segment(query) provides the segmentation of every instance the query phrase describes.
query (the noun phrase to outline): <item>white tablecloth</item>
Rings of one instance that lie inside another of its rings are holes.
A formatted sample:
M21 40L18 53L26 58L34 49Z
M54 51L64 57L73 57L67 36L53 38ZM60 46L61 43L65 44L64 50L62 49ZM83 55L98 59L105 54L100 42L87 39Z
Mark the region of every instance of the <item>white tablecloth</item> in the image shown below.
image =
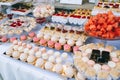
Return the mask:
M41 68L37 68L31 65L26 64L28 63L21 62L17 60L10 58L2 54L9 48L9 44L3 44L5 45L0 45L0 53L1 51L0 56L0 73L4 80L66 80L66 79L57 74L55 74L55 73L40 69Z

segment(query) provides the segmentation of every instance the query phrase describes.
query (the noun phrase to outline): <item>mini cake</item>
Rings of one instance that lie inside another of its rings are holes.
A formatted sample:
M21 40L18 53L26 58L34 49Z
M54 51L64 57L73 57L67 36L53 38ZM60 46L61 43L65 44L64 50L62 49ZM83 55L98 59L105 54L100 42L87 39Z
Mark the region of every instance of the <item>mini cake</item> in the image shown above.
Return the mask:
M45 39L41 39L39 43L41 44L39 45L46 46L47 46L47 41Z
M69 52L71 51L71 46L67 44L65 44L64 47L64 51Z
M55 42L53 41L48 41L48 47L53 48L54 48L54 46Z
M27 39L27 36L26 35L22 35L21 37L20 35L20 40L23 41Z
M48 70L52 71L53 65L54 64L50 62L46 62L45 65L45 69Z
M61 50L62 48L62 47L61 43L55 43L55 49L57 50Z
M13 44L14 40L18 39L16 37L12 37L11 39L10 37L10 42L12 42Z
M37 67L44 68L44 65L45 61L41 58L40 58L36 60L35 66Z
M4 37L1 38L2 43L3 42L7 42L8 40L8 38L4 36Z
M28 35L31 39L37 35L33 32L30 32Z
M35 63L36 57L32 55L30 55L29 57L28 55L27 61L28 63L34 65Z
M22 53L20 56L20 60L24 62L28 61L27 60L28 54Z
M33 42L39 44L40 39L36 37L34 37L33 40Z

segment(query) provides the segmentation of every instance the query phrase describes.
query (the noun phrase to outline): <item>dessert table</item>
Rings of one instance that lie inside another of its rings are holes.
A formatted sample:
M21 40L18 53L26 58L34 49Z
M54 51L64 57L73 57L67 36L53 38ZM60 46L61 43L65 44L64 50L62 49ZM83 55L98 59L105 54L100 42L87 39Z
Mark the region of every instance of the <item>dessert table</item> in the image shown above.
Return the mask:
M0 45L0 53L1 51L0 56L0 73L3 79L4 80L49 80L47 79L52 80L65 80L67 79L55 73L40 69L41 68L35 68L34 66L26 64L26 63L21 62L17 60L15 60L11 58L7 57L4 55L2 54L9 48L10 44L2 44L4 45Z

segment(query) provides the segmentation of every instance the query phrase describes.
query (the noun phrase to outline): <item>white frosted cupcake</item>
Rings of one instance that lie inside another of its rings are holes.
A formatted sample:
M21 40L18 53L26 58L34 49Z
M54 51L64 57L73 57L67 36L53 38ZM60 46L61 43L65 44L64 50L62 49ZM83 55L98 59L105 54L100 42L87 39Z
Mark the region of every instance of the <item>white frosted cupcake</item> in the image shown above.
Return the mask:
M57 51L55 52L54 53L55 58L60 57L60 52Z
M70 39L67 41L67 43L68 45L73 46L75 44L74 40Z
M21 45L18 49L18 50L21 54L24 50L24 49Z
M83 73L82 75L79 71L77 74L77 79L80 80L86 80L84 76L83 77Z
M114 69L110 71L110 74L113 80L119 80L120 76L120 72L119 72L115 69Z
M54 64L50 62L46 62L45 65L45 69L48 70L52 71Z
M61 74L63 72L63 68L62 64L56 64L55 66L54 64L53 70L57 73Z
M48 49L47 54L52 55L54 54L54 51L53 50L49 50Z
M22 53L20 56L20 60L24 62L27 61L28 54Z
M20 55L21 54L17 51L15 51L12 53L12 57L16 59L18 59Z
M30 49L32 50L29 50L29 55L34 55L35 53L34 49Z
M41 51L39 51L35 53L35 56L38 58L40 58L42 55Z
M45 61L43 60L45 59L39 58L36 60L35 66L40 68L44 68Z
M43 53L42 56L43 59L46 60L47 60L49 56L47 55L49 54Z
M104 71L100 71L99 73L98 71L97 80L111 80L110 75L109 77L109 72Z
M60 42L63 46L66 42L65 38L60 38L59 40L59 44Z
M27 48L25 48L24 51L24 53L28 54L29 53L29 49Z
M93 69L90 68L86 70L85 74L88 79L92 80L96 80L96 71Z
M27 59L27 62L30 64L34 65L35 63L36 57L32 55L29 55Z
M12 57L13 49L9 49L6 51L6 55L10 57L11 55Z
M57 58L56 59L56 63L62 63L62 59L59 57Z
M54 56L50 56L48 60L50 62L55 63L55 57Z
M64 66L63 69L66 77L71 78L73 77L74 73L74 69L70 66Z
M68 58L68 54L64 52L64 53L61 54L61 56L63 59L67 59Z

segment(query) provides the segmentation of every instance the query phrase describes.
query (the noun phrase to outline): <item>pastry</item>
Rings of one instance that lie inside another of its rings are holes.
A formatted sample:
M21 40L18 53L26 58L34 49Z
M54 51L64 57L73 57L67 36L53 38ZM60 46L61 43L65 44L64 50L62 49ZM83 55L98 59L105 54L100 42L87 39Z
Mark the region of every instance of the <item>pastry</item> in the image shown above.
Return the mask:
M61 43L55 43L55 49L57 50L61 50L62 48L62 47Z

